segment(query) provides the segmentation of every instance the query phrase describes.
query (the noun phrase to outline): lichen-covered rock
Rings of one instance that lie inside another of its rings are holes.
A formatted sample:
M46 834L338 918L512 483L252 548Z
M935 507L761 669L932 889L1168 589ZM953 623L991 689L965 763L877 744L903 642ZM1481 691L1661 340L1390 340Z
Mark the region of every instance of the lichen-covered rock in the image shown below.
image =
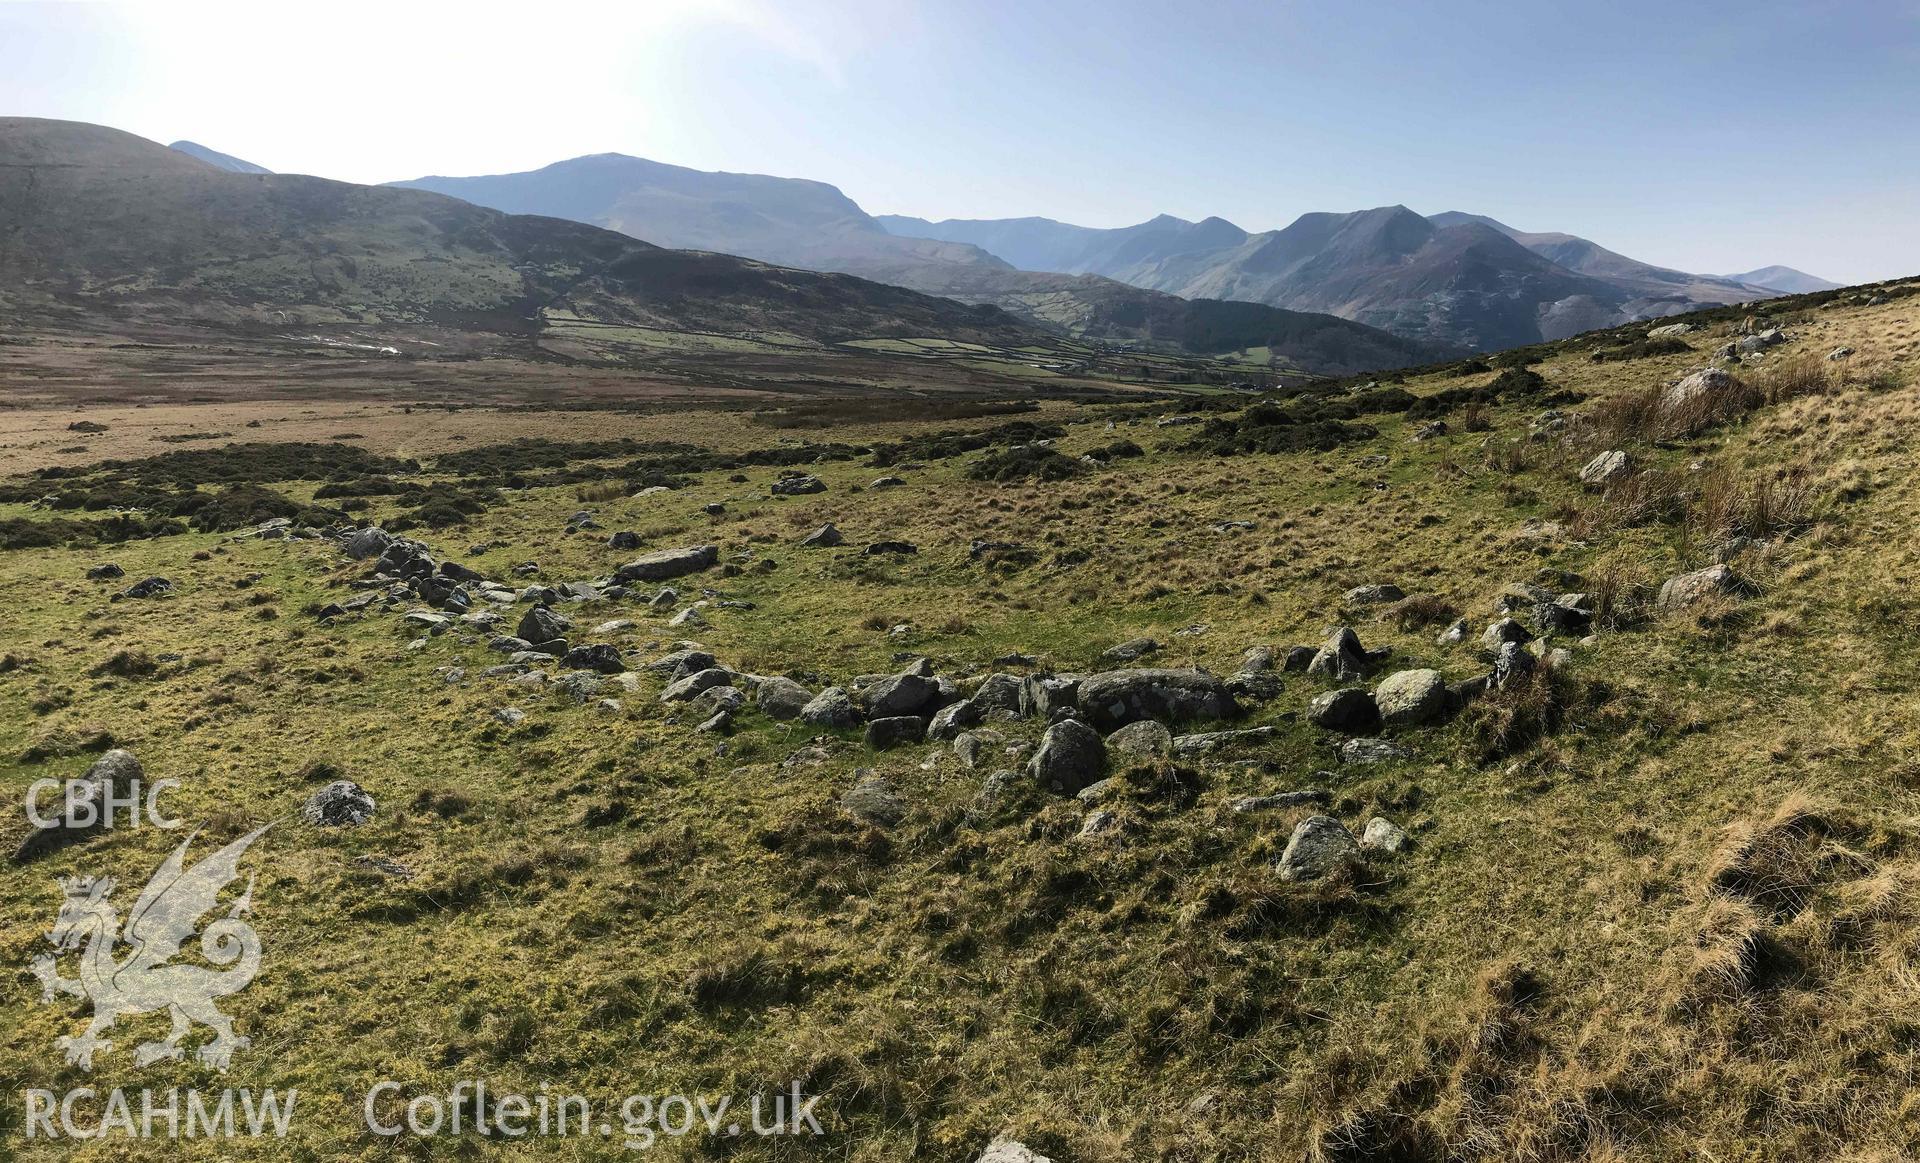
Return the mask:
M1040 745L1028 765L1029 772L1042 787L1065 794L1074 794L1104 776L1107 764L1106 745L1100 734L1086 724L1074 719L1066 719L1049 727L1042 737Z
M1438 671L1430 669L1416 669L1397 672L1381 681L1374 693L1374 700L1383 723L1387 726L1415 726L1433 722L1443 717L1449 708L1449 699L1444 679Z
M1294 830L1276 868L1282 879L1298 881L1317 879L1360 856L1359 845L1350 831L1336 819L1325 815L1314 815L1300 822Z
M307 823L322 827L359 826L372 817L376 809L375 799L356 783L344 779L330 783L312 796L302 805L301 816Z
M1171 756L1173 748L1173 737L1166 725L1154 720L1142 720L1113 731L1105 740L1109 752L1132 760L1153 761Z
M1701 570L1676 576L1667 580L1660 589L1656 603L1657 610L1663 614L1682 609L1715 594L1739 594L1745 589L1744 584L1727 564L1717 564Z
M1088 676L1078 683L1078 705L1088 722L1099 730L1109 732L1142 719L1169 721L1224 718L1235 714L1239 708L1223 681L1200 670L1143 668L1111 671Z
M799 716L801 721L813 726L835 729L843 729L858 725L863 719L849 692L844 687L832 686L823 690L803 707Z
M756 693L756 704L761 712L774 719L787 720L799 717L815 696L799 683L783 676L771 676L760 679Z
M662 550L644 555L621 566L614 574L614 582L621 583L640 581L661 581L708 569L716 563L719 549L712 544L691 547Z

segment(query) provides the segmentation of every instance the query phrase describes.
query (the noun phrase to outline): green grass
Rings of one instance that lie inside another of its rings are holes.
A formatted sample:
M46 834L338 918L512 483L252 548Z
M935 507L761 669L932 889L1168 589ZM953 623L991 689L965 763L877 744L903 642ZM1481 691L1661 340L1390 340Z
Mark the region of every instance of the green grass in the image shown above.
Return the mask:
M1502 703L1402 736L1412 760L1352 768L1298 714L1322 685L1295 674L1245 721L1278 728L1272 741L1187 765L1122 771L1120 844L1074 841L1086 808L1027 788L994 812L970 814L983 775L917 747L874 755L848 731L807 762L813 731L747 714L729 740L694 735L692 714L660 705L651 676L614 717L473 674L499 657L451 632L413 651L391 615L320 625L301 612L363 573L324 543L233 540L201 532L114 547L0 553L7 672L0 674L0 788L82 770L86 754L22 760L99 727L181 786L165 802L216 842L295 811L321 762L368 787L382 807L367 828L326 833L286 819L254 848L266 972L226 1007L253 1041L226 1082L302 1090L294 1157L380 1159L396 1151L356 1131L359 1095L381 1077L435 1092L474 1076L499 1089L728 1093L800 1079L823 1099L823 1147L664 1145L664 1157L970 1160L1003 1129L1060 1158L1684 1158L1800 1159L1910 1152L1904 960L1912 922L1893 904L1854 945L1835 938L1872 878L1910 879L1920 608L1908 594L1912 549L1911 393L1844 381L1658 452L1659 464L1765 477L1806 461L1831 492L1804 535L1735 559L1761 586L1754 599L1631 624L1574 649L1558 732L1489 757ZM926 653L944 674L980 674L1015 649L1077 672L1118 641L1149 634L1166 647L1155 662L1233 672L1245 646L1316 642L1333 622L1457 680L1484 669L1472 652L1341 603L1347 588L1380 580L1445 597L1482 628L1501 585L1559 569L1646 585L1711 558L1686 525L1654 523L1572 537L1601 502L1573 479L1589 449L1527 439L1537 402L1490 405L1495 437L1533 450L1511 473L1491 466L1479 432L1412 441L1413 420L1370 414L1376 436L1331 450L1215 457L1128 407L1075 408L1058 446L1067 457L1127 437L1147 451L1057 482L972 480L982 450L904 470L904 488L867 489L879 470L851 460L809 465L828 492L772 499L773 467L695 472L684 490L582 504L573 485L514 491L467 526L428 538L444 554L496 577L531 558L545 583L599 576L633 555L605 548L606 532L633 528L653 547L712 542L741 569L682 580L754 608L712 609L697 639L734 667L823 683L894 669L896 652ZM1765 931L1819 977L1797 985L1735 974L1719 1000L1673 1008L1705 941L1722 838L1804 791L1863 824L1835 841L1872 867L1828 859L1800 916ZM1416 835L1412 852L1329 884L1288 885L1270 871L1301 811L1233 815L1232 797L1321 785L1350 826L1382 813ZM135 1026L91 1079L60 1067L51 1039L78 1026L72 1007L40 1008L18 974L0 1051L3 1087L219 1085L198 1067L127 1065ZM0 877L0 944L23 966L58 904L52 873L109 869L132 885L176 840L148 829L119 831ZM1595 364L1577 349L1537 366L1548 383L1604 398L1664 375L1663 357ZM863 767L892 779L912 806L895 829L855 825L835 804ZM83 571L102 556L180 584L173 599L111 603ZM686 633L635 603L602 603L575 616L635 620L614 642L662 652ZM440 1152L510 1158L613 1157L602 1143L493 1145L471 1140ZM90 674L120 650L184 656L142 679ZM762 448L768 432L745 414L712 414L715 446ZM210 1147L110 1144L73 1152L84 1159L213 1155ZM1033 564L996 566L969 558L975 538L1030 546ZM801 550L798 538L828 520L848 537L841 550ZM353 863L361 855L401 861L418 875L398 882ZM863 543L913 540L917 557L865 559ZM600 535L562 532L579 507L596 509ZM1439 372L1405 385L1418 396L1460 385ZM1546 542L1521 535L1530 517L1570 531ZM0 1131L18 1146L18 1102L0 1108ZM488 718L503 703L529 712L516 729ZM370 497L372 520L401 512L395 497ZM1004 421L929 419L928 432ZM276 486L304 503L314 481ZM863 440L856 416L830 439Z

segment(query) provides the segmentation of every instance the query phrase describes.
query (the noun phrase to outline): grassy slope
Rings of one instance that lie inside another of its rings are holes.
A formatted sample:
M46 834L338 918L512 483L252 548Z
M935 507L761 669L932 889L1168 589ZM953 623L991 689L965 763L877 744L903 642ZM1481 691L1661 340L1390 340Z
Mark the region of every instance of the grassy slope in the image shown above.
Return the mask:
M302 1089L299 1151L312 1158L386 1158L383 1145L355 1134L359 1093L386 1076L438 1091L459 1077L530 1091L544 1081L592 1093L741 1090L801 1077L826 1094L827 1157L969 1159L1003 1127L1066 1159L1340 1157L1343 1134L1378 1157L1437 1158L1441 1139L1460 1157L1887 1158L1913 1150L1911 986L1914 708L1920 613L1910 594L1917 299L1811 315L1799 346L1817 353L1846 341L1905 386L1846 384L1647 457L1767 477L1801 464L1830 491L1804 535L1739 562L1764 588L1754 601L1602 635L1570 668L1587 691L1553 739L1480 763L1474 718L1408 735L1410 763L1340 769L1323 734L1288 719L1318 687L1298 677L1253 719L1280 727L1277 743L1193 768L1190 803L1151 770L1130 775L1118 847L1073 842L1084 808L1034 795L972 827L962 817L982 777L914 749L876 757L847 742L818 764L783 764L805 733L751 716L722 752L642 692L615 718L477 678L447 686L434 668L498 658L449 634L412 653L391 619L318 627L299 610L357 572L324 546L182 537L101 550L0 555L5 650L26 661L0 678L0 780L15 797L33 777L79 771L85 757L18 762L27 743L98 724L182 787L169 803L216 841L292 811L318 784L298 774L316 760L337 766L381 799L373 825L336 834L283 823L255 851L267 972L227 1007L254 1041L227 1081ZM954 672L1018 648L1079 669L1116 640L1151 632L1174 658L1230 672L1246 644L1310 641L1335 620L1457 679L1478 669L1470 651L1339 606L1347 587L1382 580L1444 595L1483 625L1498 587L1547 566L1650 580L1708 561L1702 540L1665 525L1541 543L1517 535L1523 520L1591 521L1599 503L1572 484L1580 455L1548 448L1518 473L1488 468L1477 433L1415 443L1391 416L1376 441L1328 454L1219 460L1163 450L1069 483L995 487L963 479L964 458L909 472L907 489L856 492L878 469L825 464L829 493L784 501L710 472L688 491L598 504L601 522L664 545L706 540L780 561L776 572L704 580L756 609L716 612L698 638L739 668L849 678L912 648ZM1352 826L1381 811L1415 831L1416 850L1347 884L1292 888L1267 871L1299 813L1230 816L1233 795L1325 784ZM1796 792L1861 823L1781 891L1798 915L1776 926L1707 889L1729 827L1762 826ZM557 488L516 500L432 541L456 555L471 540L505 543L471 563L494 573L533 557L549 581L598 574L626 556L557 531L580 501ZM171 836L123 831L24 870L0 869L0 957L24 967L57 903L51 873L111 868L130 884L166 852ZM24 972L10 985L0 1063L3 1087L82 1085L49 1048L77 1011L37 1008ZM1562 355L1539 367L1551 382L1607 398L1687 368L1687 355L1604 365ZM832 805L863 765L894 777L916 805L891 833L852 827ZM180 582L178 598L109 606L83 569L103 557ZM884 564L792 545L823 519L850 538L908 537L922 555ZM196 1067L128 1068L129 1030L91 1083L219 1085ZM966 556L973 537L1030 543L1043 564L997 576ZM120 648L186 656L150 680L87 674ZM1092 410L1069 451L1129 436L1150 448L1194 430L1104 426ZM580 617L635 617L634 643L672 640L662 618L624 606ZM501 1157L601 1157L599 1143L486 1149ZM400 859L420 875L400 884L353 864L360 854ZM1533 409L1493 412L1496 438L1524 435ZM487 710L511 702L530 712L521 728L492 725ZM63 1157L163 1157L114 1145ZM1093 560L1062 570L1045 561L1077 547ZM589 810L616 803L625 818L589 827ZM914 624L904 643L870 627Z

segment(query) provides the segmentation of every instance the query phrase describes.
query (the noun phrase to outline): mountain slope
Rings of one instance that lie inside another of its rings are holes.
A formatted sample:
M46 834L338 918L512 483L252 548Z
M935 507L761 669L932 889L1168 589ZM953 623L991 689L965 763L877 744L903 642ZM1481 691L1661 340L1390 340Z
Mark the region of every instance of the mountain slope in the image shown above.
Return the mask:
M1786 294L1802 294L1839 288L1843 285L1782 265L1773 265L1723 277L1728 280Z
M1692 274L1641 262L1607 249L1587 239L1560 232L1533 233L1520 231L1489 217L1455 211L1430 216L1430 220L1442 227L1472 222L1500 231L1535 253L1573 271L1601 278L1645 296L1683 295L1691 301L1732 303L1766 296L1755 293L1769 288L1731 278Z
M1029 340L1036 334L1004 313L849 277L783 269L722 255L665 250L611 231L559 219L509 215L425 191L361 186L308 177L236 174L121 131L79 123L0 118L0 294L13 302L158 311L174 317L233 322L371 318L534 332L553 311L613 322L681 330L782 332L825 342L864 336L934 336L992 342Z
M172 143L167 147L189 155L228 172L248 174L269 174L273 171L236 157L214 150L191 141L181 140Z
M1075 278L1019 271L974 243L897 236L831 185L799 179L699 171L616 154L599 154L565 161L527 173L465 178L431 177L395 184L400 188L433 190L511 213L538 213L587 222L662 245L720 251L779 263L843 272L978 304L991 304L1070 335L1112 342L1149 344L1206 355L1268 346L1283 366L1336 374L1445 359L1451 347L1384 335L1324 316L1304 316L1255 304L1187 303L1107 279ZM1197 224L1167 217L1114 238L1111 232L1085 231L1101 252L1086 262L1134 261L1216 248L1244 234L1220 219Z
M1256 301L1298 310L1325 311L1412 336L1487 348L1558 338L1578 331L1715 304L1766 297L1762 289L1639 263L1571 235L1525 235L1487 217L1451 212L1427 219L1396 205L1348 214L1307 213L1282 230L1250 234L1218 218L1196 223L1165 216L1131 227L1097 230L1041 219L927 221L894 215L881 221L895 232L981 246L1022 267L1046 262L1048 269L1097 274L1177 295Z
M932 263L1007 269L1008 264L976 247L890 235L836 188L820 182L755 175L699 171L609 152L567 160L531 172L473 177L428 177L391 184L400 188L429 190L509 213L547 215L600 226L667 247L722 252L787 265L880 278L899 268Z

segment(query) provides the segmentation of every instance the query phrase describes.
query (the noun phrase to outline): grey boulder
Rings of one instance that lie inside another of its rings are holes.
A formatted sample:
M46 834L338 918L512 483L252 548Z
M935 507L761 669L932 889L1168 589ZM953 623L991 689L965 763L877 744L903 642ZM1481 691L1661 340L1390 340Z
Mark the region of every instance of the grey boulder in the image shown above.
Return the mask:
M1316 814L1302 821L1296 826L1275 868L1283 879L1297 881L1317 879L1354 860L1360 855L1360 847L1351 832L1337 820L1329 816Z
M1027 765L1029 773L1042 787L1065 794L1074 794L1105 775L1107 763L1105 743L1100 734L1087 724L1074 719L1066 719L1049 727L1043 735L1039 747Z
M1240 709L1224 682L1201 670L1143 668L1102 672L1080 680L1077 690L1079 708L1093 727L1110 732L1143 719L1167 721L1227 718Z
M718 548L712 544L676 549L660 550L640 557L619 567L614 576L615 583L625 583L637 581L660 581L706 570L715 564L718 558Z

